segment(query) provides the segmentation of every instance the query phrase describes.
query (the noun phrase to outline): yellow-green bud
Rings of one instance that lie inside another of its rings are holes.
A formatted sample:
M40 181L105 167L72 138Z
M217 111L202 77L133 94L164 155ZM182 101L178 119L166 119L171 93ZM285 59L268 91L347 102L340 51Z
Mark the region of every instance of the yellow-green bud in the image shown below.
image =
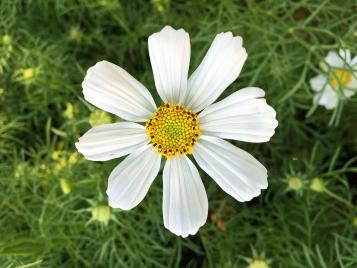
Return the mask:
M93 219L106 224L110 219L111 217L111 209L109 206L105 205L99 205L92 207L91 214L92 212L92 217Z
M70 39L75 40L81 39L80 38L82 34L82 33L79 27L77 26L73 26L75 27L71 27L69 33L69 35Z
M4 35L2 38L2 43L6 46L7 46L11 45L12 41L12 37L9 35Z
M97 109L90 114L89 120L89 124L90 123L92 127L99 125L111 123L112 121L112 120L111 116L107 113L101 110Z
M310 185L310 189L316 192L324 192L326 189L325 182L320 178L315 178L311 180Z
M269 267L268 263L264 260L257 259L255 260L254 260L250 263L248 267L251 268L269 268Z
M52 161L53 160L58 160L59 159L61 155L61 151L53 151L51 154Z
M74 152L70 154L68 159L68 163L69 165L73 165L77 163L79 155L77 152Z
M165 12L167 9L170 3L170 0L151 0L151 3L156 10L161 13Z
M63 111L63 116L69 119L72 119L74 115L74 111L75 111L73 104L69 103L66 103L66 108L64 112Z
M72 189L70 182L66 179L62 178L60 181L60 186L64 194L66 195L70 193Z
M36 74L36 69L32 68L27 68L22 71L23 79L26 80L30 80L34 78Z
M297 191L302 189L303 187L303 182L301 178L299 177L290 177L288 180L288 187L289 189Z

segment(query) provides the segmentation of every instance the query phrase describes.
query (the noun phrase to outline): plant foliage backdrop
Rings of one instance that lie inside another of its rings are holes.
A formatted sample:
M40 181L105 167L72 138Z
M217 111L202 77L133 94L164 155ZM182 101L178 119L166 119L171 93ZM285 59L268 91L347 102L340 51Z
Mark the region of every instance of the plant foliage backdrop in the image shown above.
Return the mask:
M341 103L337 109L330 111L312 104L313 95L308 80L319 72L319 64L328 51L346 48L357 54L357 7L355 1L257 1L209 0L186 1L154 0L150 1L0 0L0 260L0 267L269 267L324 267L357 267L357 244L356 179L356 97ZM252 85L265 89L268 102L277 110L279 126L271 141L264 144L234 143L250 152L266 166L269 172L269 188L259 197L248 203L239 203L222 191L206 174L200 172L209 197L209 218L197 235L184 239L175 236L163 227L162 214L162 182L161 171L143 202L129 213L107 207L106 186L109 173L121 159L100 163L87 161L75 151L74 142L92 125L121 120L96 109L84 101L81 91L81 83L87 69L98 61L105 59L121 66L148 87L157 100L147 48L147 37L167 24L184 29L191 34L191 72L197 67L216 34L223 31L229 31L242 36L249 56L240 76L221 97L229 95L237 89Z

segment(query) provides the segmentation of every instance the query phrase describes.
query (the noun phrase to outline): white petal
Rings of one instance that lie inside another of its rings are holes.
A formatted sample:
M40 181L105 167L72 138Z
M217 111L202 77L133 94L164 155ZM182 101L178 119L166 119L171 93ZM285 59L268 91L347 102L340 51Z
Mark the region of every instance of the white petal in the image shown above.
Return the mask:
M357 63L357 56L355 56L351 61L350 65L352 68L356 68L357 66L356 67Z
M348 49L339 49L339 54L342 59L347 63L350 63L351 61L351 51Z
M197 169L191 161L185 156L178 156L167 160L163 172L163 215L165 227L177 235L184 237L195 234L202 225L206 222L208 210L208 204L207 195Z
M355 91L356 93L357 87L357 73L355 73L354 75L353 73L351 80L346 87L352 90L346 90L344 91L349 91L349 93L345 94L345 95L349 97L353 95L354 95Z
M238 76L247 57L246 51L242 45L242 38L238 36L234 37L231 32L227 32L218 34L211 45L202 62L189 79L188 84L188 95L185 102L186 106L196 112L202 110L216 100L221 94Z
M275 132L278 122L276 119L276 113L274 109L266 103L265 99L261 98L266 94L261 88L250 87L239 90L222 100L209 106L199 114L199 120L203 135L214 136L227 139L232 139L250 142L265 142L269 140Z
M207 174L211 176L224 191L239 201L243 202L248 201L261 194L261 189L266 189L268 185L267 178L267 169L251 155L245 151L233 145L228 142L218 138L207 136L202 136L194 148L193 155L199 165Z
M169 26L165 26L160 32L153 34L149 37L148 44L150 58L153 71L156 88L162 100L166 103L181 103L185 99L187 88L187 81L190 58L190 42L188 33L182 29L176 30Z
M79 152L83 154L86 159L94 161L104 161L120 157L128 154L140 147L146 145L149 141L144 127L136 123L128 122L120 122L118 123L101 125L93 128L86 132L83 136L79 138L79 142L75 144Z
M324 75L320 74L310 79L310 85L313 91L314 90L316 92L321 91L327 84L327 77Z
M329 65L330 67L340 68L343 67L344 63L343 59L334 51L329 51L328 55L325 57L325 61L328 65L328 66L325 66L326 64L324 63L324 68L323 68L326 72L326 68L327 70Z
M102 61L89 68L82 84L84 96L86 100L99 108L116 115L126 120L131 121L143 122L150 118L156 109L155 103L149 91L139 82L123 69L116 65L106 61Z
M331 86L327 85L325 89L320 93L315 96L313 101L316 103L316 102L320 105L325 107L327 109L334 109L337 105L338 101L338 97L339 98L337 94Z
M160 169L161 155L154 150L151 144L149 144L136 150L127 157L114 169L110 175L108 183L107 193L109 200L109 205L114 208L119 208L123 210L129 210L135 207L143 200Z
M349 98L353 96L356 92L357 91L355 91L357 87L357 79L355 82L355 86L354 88L355 90L345 89L344 89L342 93L343 93L346 98Z

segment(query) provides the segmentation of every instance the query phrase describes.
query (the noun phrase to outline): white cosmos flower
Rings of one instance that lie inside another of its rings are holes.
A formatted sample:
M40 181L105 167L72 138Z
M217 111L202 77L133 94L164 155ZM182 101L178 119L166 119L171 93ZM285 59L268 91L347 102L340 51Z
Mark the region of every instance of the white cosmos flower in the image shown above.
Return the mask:
M352 97L357 89L357 55L352 60L350 50L344 50L340 49L338 53L331 51L326 55L325 61L320 65L324 73L313 77L310 81L311 88L316 92L314 99L314 103L317 103L327 109L335 109L340 99Z
M219 102L212 104L221 94L238 76L247 57L246 51L242 45L242 38L233 36L231 32L221 33L217 35L202 62L188 80L188 73L190 57L190 44L189 35L182 29L176 30L167 25L161 31L150 36L148 41L150 58L152 66L156 88L164 104L158 108L148 90L122 68L106 61L99 62L88 70L82 85L85 99L97 107L114 114L128 121L98 126L91 129L81 137L76 145L78 149L88 160L103 161L128 155L110 174L107 191L110 207L131 210L143 200L155 178L159 173L162 156L166 158L163 174L163 217L165 227L177 235L184 237L195 234L206 221L208 210L208 200L199 172L187 154L192 154L199 166L216 181L223 190L241 202L248 201L257 196L268 186L266 168L247 152L234 146L223 139L232 139L242 141L259 143L269 141L277 126L276 111L265 102L263 90L255 87L241 89ZM133 122L145 122L145 126L141 124Z

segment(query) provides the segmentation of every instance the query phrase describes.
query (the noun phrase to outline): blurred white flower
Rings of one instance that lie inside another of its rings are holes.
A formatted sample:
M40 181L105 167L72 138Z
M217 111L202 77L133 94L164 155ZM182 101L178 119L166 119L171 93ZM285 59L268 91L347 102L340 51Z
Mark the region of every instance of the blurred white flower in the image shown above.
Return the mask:
M314 99L314 103L317 103L327 109L334 109L337 105L340 99L351 97L357 89L357 55L352 60L350 50L344 50L340 49L338 54L331 50L326 57L324 62L321 63L321 68L324 73L316 76L310 80L311 89L316 92Z
M208 212L208 200L199 172L187 154L192 154L199 166L216 181L222 189L239 201L248 201L257 196L268 186L266 168L251 155L222 139L230 139L257 143L269 141L278 125L275 110L267 104L264 98L265 92L261 89L253 87L245 88L234 93L219 102L212 104L221 94L238 76L247 57L247 53L242 44L242 38L238 36L234 37L231 32L221 33L217 35L202 62L188 80L188 73L190 58L190 42L188 33L182 29L178 30L166 25L161 31L150 36L148 42L149 52L156 88L164 104L158 108L148 90L122 68L106 61L99 62L88 70L82 85L85 99L97 107L114 114L125 120L133 122L122 122L97 126L91 129L81 137L76 145L77 149L89 160L104 161L128 155L113 171L109 178L107 193L110 207L131 210L143 200L160 169L162 155L167 158L163 171L163 211L164 225L172 232L183 237L195 234L206 221ZM145 126L134 122L146 122Z

